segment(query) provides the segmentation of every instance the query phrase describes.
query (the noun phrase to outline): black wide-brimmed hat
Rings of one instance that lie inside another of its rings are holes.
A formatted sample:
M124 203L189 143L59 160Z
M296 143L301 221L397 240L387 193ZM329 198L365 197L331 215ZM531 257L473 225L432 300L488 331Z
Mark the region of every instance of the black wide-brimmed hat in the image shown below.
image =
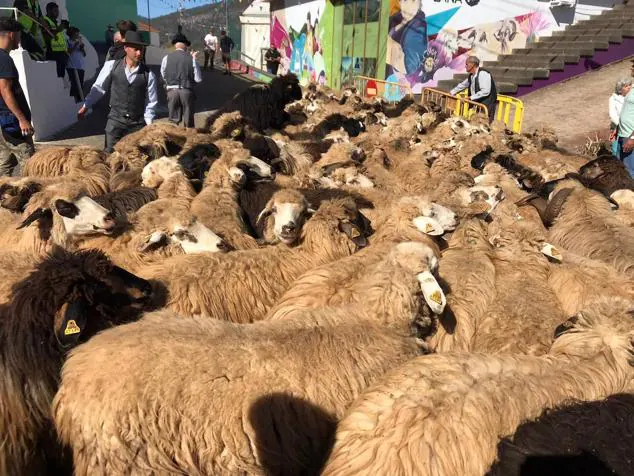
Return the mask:
M181 33L177 33L173 38L171 43L174 45L177 43L183 43L188 47L192 45L185 35Z
M136 31L126 31L125 38L122 43L125 45L141 46L146 47L150 45L145 42L140 32Z

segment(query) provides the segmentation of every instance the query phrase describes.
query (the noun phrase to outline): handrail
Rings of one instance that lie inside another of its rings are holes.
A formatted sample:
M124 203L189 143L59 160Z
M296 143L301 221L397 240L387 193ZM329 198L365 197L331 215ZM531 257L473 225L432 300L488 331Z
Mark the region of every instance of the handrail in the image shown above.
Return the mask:
M479 113L483 114L488 118L488 109L486 105L469 100L462 96L454 96L447 92L433 88L423 88L422 102L426 102L433 101L439 106L448 114L461 116L467 119L471 118L474 114Z
M14 13L14 19L17 20L18 18L18 10L17 8L9 7L0 7L0 10L12 10Z

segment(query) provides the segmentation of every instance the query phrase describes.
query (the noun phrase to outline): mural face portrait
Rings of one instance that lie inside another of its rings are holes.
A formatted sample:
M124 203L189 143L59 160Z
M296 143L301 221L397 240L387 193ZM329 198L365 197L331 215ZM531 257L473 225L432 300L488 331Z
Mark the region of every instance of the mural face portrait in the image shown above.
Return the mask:
M404 22L407 22L413 19L421 8L421 0L400 0L400 9L402 17Z

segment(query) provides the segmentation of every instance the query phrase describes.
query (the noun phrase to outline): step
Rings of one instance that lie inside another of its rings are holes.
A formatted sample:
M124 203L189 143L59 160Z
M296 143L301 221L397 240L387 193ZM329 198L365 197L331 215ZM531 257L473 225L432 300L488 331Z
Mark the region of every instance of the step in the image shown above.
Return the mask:
M521 67L530 68L536 70L541 70L552 71L563 70L565 66L564 60L560 58L551 59L549 58L533 58L524 56L519 58L509 57L494 63L496 66L509 67ZM485 63L485 67L489 67Z
M496 86L499 94L514 94L518 90L518 86L516 84L503 81L496 81ZM460 82L453 79L447 80L442 80L438 82L436 88L448 92Z
M575 48L586 51L595 50L607 50L609 47L609 41L567 41L563 41L556 39L548 39L548 38L533 45L536 49L546 49L550 50L554 49L567 50L565 49Z
M537 57L544 58L550 58L554 59L556 58L563 59L567 63L571 64L575 64L579 62L581 56L585 56L577 49L562 50L556 49L547 50L545 49L539 49L527 48L527 54L524 55L525 58ZM520 50L513 50L513 54L514 53Z
M528 86L532 85L534 80L532 75L517 74L511 73L502 73L504 74L494 76L494 80L497 82L506 83L511 83L515 84L519 86Z
M494 64L484 67L495 76L493 77L498 77L498 75L511 74L525 75L527 78L536 79L547 79L550 74L550 70L547 68L537 68L521 66L514 66Z
M584 40L591 37L594 40L607 41L611 43L622 43L623 39L623 36L619 30L615 30L611 31L599 29L583 31L575 32L577 31L562 31L553 32L552 38L558 38L564 41L575 41Z

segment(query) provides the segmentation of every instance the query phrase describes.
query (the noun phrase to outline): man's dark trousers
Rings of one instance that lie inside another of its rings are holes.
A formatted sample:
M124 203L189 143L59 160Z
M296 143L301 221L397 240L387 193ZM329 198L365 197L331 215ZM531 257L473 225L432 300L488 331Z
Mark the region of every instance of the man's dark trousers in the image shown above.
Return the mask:
M145 126L145 123L143 119L139 122L124 118L119 118L109 117L105 129L105 153L112 153L114 150L114 145L125 136L139 130Z
M190 89L180 88L178 89L168 89L167 93L169 116L169 121L175 124L179 124L182 120L185 127L194 128L194 105L195 93Z

